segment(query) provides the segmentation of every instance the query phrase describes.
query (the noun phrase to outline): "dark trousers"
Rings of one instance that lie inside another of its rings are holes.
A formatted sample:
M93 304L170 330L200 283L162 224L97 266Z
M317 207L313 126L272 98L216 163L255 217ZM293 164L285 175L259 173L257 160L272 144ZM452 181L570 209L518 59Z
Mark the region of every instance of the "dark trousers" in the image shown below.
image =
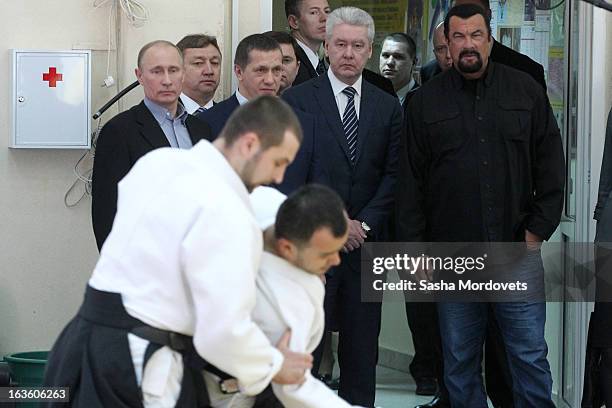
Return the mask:
M346 261L347 256L343 255L342 264L333 270L333 274L327 280L325 297L326 329L333 329L339 331L338 360L340 371L340 381L338 395L351 404L367 407L373 407L375 399L376 377L376 366L378 358L378 338L380 330L381 316L381 303L377 302L371 303L361 301L361 279L359 271L352 268ZM317 369L322 351L322 344L313 354L315 359L315 369ZM354 256L359 254L348 254Z
M137 382L127 337L130 332L147 326L129 315L124 308L120 294L95 290L88 285L83 303L78 313L64 329L50 351L45 371L44 387L70 387L70 406L76 408L108 407L125 408L142 408L142 394ZM183 354L184 371L179 398L175 406L183 408L202 408L210 406L201 371L207 363L190 349L176 350ZM53 408L66 407L65 403L48 402L40 405L45 408ZM145 365L149 354L148 348L145 357ZM189 344L193 344L190 337Z
M409 367L412 377L417 381L421 378L436 378L438 382L441 392L445 393L445 389L443 379L443 363L440 334L438 322L437 305L433 302L406 302L405 307L407 319L413 342L415 352L414 357Z

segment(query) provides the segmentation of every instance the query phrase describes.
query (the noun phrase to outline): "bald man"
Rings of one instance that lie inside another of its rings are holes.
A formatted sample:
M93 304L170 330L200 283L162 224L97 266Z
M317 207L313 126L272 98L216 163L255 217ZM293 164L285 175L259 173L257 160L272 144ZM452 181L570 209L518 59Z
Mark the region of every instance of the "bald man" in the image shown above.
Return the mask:
M435 28L433 40L433 48L435 59L428 62L428 63L421 67L420 74L421 80L421 84L423 84L436 75L447 70L452 67L452 59L449 51L448 44L444 32L443 20Z

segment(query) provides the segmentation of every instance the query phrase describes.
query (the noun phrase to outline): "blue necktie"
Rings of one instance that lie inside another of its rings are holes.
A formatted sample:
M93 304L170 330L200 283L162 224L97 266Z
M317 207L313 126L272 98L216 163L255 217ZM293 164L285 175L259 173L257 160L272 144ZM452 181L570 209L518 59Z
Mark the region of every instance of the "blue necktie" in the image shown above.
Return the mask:
M198 115L207 110L205 107L199 107L194 113L193 115L195 116Z
M344 112L342 121L345 135L347 139L349 154L351 161L354 162L356 157L357 147L358 125L358 120L354 102L354 97L357 91L352 87L346 87L342 92L347 96L348 102Z

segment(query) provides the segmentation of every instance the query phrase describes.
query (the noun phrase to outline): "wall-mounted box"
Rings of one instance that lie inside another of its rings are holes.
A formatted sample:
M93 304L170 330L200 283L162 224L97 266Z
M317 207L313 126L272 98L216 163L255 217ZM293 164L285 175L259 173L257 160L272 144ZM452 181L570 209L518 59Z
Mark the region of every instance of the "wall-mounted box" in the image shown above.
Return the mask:
M10 121L11 119L11 129L9 147L16 148L44 148L89 149L91 144L91 50L66 51L44 50L22 50L12 49L10 57L12 81Z

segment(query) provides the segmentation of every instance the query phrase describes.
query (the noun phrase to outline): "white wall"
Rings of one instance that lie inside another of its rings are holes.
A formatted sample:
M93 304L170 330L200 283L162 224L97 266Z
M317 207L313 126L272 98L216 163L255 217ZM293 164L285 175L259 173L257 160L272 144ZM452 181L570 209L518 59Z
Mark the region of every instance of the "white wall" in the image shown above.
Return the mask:
M106 52L99 50L107 47L109 5L94 10L92 1L64 0L60 3L41 0L11 2L4 8L0 28L0 63L6 80L0 84L0 93L5 102L0 104L0 238L0 356L10 352L49 348L63 326L75 313L81 300L84 286L98 257L91 225L89 196L74 208L65 208L63 201L65 192L75 179L72 168L84 151L64 150L8 150L9 127L8 108L10 94L9 73L9 48L69 49L76 47L93 47L92 109L96 110L118 91L116 87L109 90L99 87L106 74ZM156 39L176 41L188 33L204 32L218 36L223 47L223 33L230 21L226 16L228 2L224 0L176 0L171 3L164 0L146 0L145 5L149 8L150 21L141 28L132 28L122 18L119 54L123 62L118 81L125 86L134 80L133 70L138 50L144 43ZM133 91L122 104L127 108L141 99L140 91ZM102 117L106 120L117 112L115 107ZM117 78L113 53L111 74Z
M594 7L593 14L593 34L591 112L591 178L590 193L592 203L591 214L597 201L597 197L601 164L604 146L607 116L612 102L612 13ZM589 232L589 240L593 241L595 234L595 222L591 221Z
M84 285L97 256L89 214L89 200L70 210L63 205L64 194L75 178L71 169L84 151L54 150L8 150L10 81L9 76L9 48L69 49L81 43L98 44L102 47L106 44L106 14L92 8L90 3L77 0L64 0L59 11L57 2L37 1L13 2L3 9L3 22L0 26L0 65L5 79L0 85L0 90L4 103L0 104L0 277L0 355L19 350L43 349L48 348L62 326L75 311L80 299ZM100 84L106 71L106 53L94 51L92 63L105 69L93 69L93 83ZM91 102L98 107L110 94L95 86ZM41 133L46 130L41 122Z
M175 0L170 3L164 0L150 0L146 2L149 11L150 22L141 27L136 28L128 24L126 19L122 17L121 33L122 39L120 48L122 63L122 73L126 85L136 80L134 72L136 65L138 52L142 46L151 41L159 39L164 39L175 43L188 34L203 33L216 36L223 54L223 65L224 69L231 62L232 58L225 50L224 24L229 1L223 0ZM138 87L123 99L124 109L140 102L143 96L142 88ZM222 81L215 98L218 101L223 99L224 82L228 80L226 76L222 74Z

